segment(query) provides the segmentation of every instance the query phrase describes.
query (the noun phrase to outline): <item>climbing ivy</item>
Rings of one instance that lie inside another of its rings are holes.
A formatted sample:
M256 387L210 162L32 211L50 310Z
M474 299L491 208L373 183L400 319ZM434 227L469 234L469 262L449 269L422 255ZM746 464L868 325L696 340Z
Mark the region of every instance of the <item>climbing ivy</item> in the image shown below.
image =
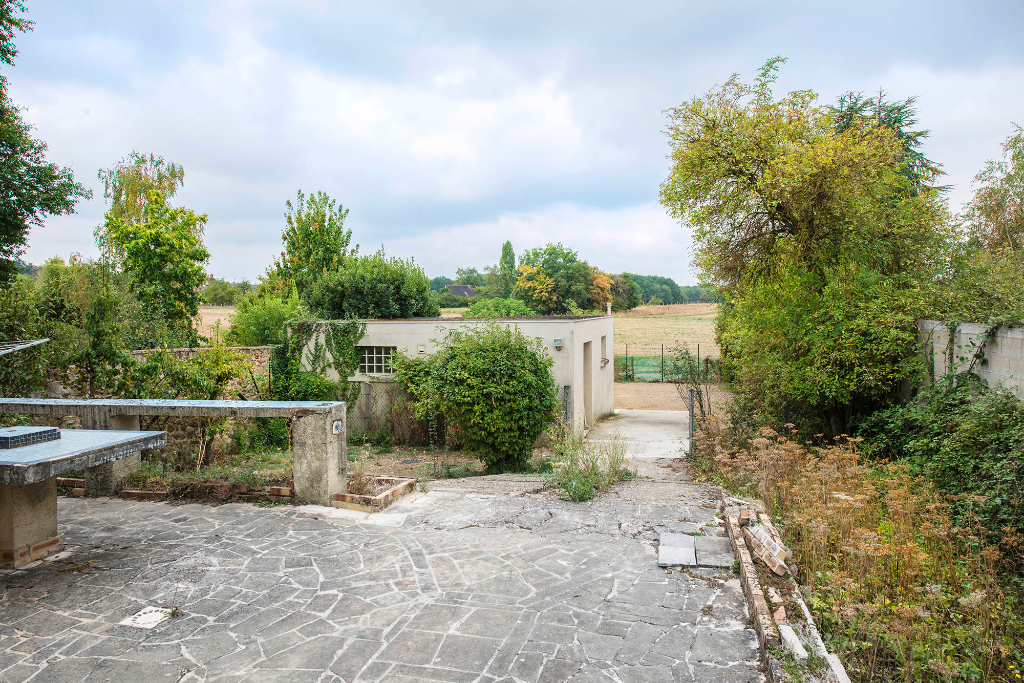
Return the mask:
M323 401L328 400L354 402L358 394L358 386L348 382L348 378L354 374L359 362L359 352L356 345L365 333L365 322L354 320L339 321L299 322L291 327L285 343L274 347L270 358L271 394L275 400L304 400ZM338 374L338 380L329 380L326 375L330 369Z

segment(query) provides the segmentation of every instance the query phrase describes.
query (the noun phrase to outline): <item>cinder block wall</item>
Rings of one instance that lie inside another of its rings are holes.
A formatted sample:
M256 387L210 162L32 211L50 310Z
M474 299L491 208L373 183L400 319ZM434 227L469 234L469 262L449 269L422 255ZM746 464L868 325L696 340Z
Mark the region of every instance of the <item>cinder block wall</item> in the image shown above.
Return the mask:
M945 322L925 320L919 322L919 336L924 350L930 357L931 377L938 377L953 369L965 370L978 347L985 342L982 358L975 364L973 371L992 387L1003 386L1024 400L1024 325L1003 325L997 328L991 338L986 341L985 336L988 326L975 323L960 323L951 334Z

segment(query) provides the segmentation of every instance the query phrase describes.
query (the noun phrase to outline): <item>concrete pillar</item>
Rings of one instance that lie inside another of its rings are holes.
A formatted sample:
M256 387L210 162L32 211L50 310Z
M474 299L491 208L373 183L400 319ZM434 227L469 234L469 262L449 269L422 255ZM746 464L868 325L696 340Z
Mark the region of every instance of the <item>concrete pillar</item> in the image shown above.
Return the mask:
M39 482L25 485L17 484L0 484L0 567L11 568L39 559L60 549L61 540L57 533L57 503L56 476Z
M297 503L330 506L333 493L347 493L346 407L344 403L335 406L297 411L292 424L292 445L294 498Z
M141 468L141 452L137 452L126 458L89 468L85 472L86 489L92 494L110 494L116 492L118 486L125 477ZM136 415L110 415L108 409L98 407L92 409L90 415L82 416L83 428L92 429L107 429L127 431L140 431L140 417Z

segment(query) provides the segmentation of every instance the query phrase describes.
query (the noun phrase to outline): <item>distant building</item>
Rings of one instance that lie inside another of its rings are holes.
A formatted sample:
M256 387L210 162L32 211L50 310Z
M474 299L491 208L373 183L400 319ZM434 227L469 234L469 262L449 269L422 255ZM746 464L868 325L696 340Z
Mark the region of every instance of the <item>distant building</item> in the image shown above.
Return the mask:
M411 358L426 357L436 352L444 331L495 323L517 328L528 337L541 339L544 351L553 359L552 375L559 390L560 414L571 427L578 428L590 427L614 412L614 318L610 315L587 317L558 316L523 318L503 318L494 320L437 318L424 319L368 320L364 336L357 346L361 354L358 372L348 380L366 384L358 400L350 407L348 418L351 429L360 432L369 432L379 428L389 409L403 399L389 388L394 379L391 363L392 354L401 353ZM311 336L307 349L322 340L320 331ZM326 373L327 379L338 380L337 372L330 368Z
M468 285L452 285L450 284L445 286L451 294L457 297L472 297L475 295L475 291L473 287Z

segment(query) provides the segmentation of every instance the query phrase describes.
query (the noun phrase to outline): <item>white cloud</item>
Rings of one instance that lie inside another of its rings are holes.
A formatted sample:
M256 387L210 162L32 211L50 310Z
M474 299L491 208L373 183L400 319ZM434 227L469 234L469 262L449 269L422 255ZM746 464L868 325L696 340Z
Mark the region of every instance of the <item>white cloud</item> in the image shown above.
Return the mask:
M389 254L413 257L429 274L454 276L456 268L471 265L481 268L497 262L504 241L510 240L517 253L552 242L560 242L578 252L581 258L607 272L631 272L643 274L659 274L672 277L681 284L695 284L689 264L690 231L666 215L660 205L648 204L605 210L583 207L571 204L557 204L534 212L503 214L495 219L441 228L387 241L384 245Z

